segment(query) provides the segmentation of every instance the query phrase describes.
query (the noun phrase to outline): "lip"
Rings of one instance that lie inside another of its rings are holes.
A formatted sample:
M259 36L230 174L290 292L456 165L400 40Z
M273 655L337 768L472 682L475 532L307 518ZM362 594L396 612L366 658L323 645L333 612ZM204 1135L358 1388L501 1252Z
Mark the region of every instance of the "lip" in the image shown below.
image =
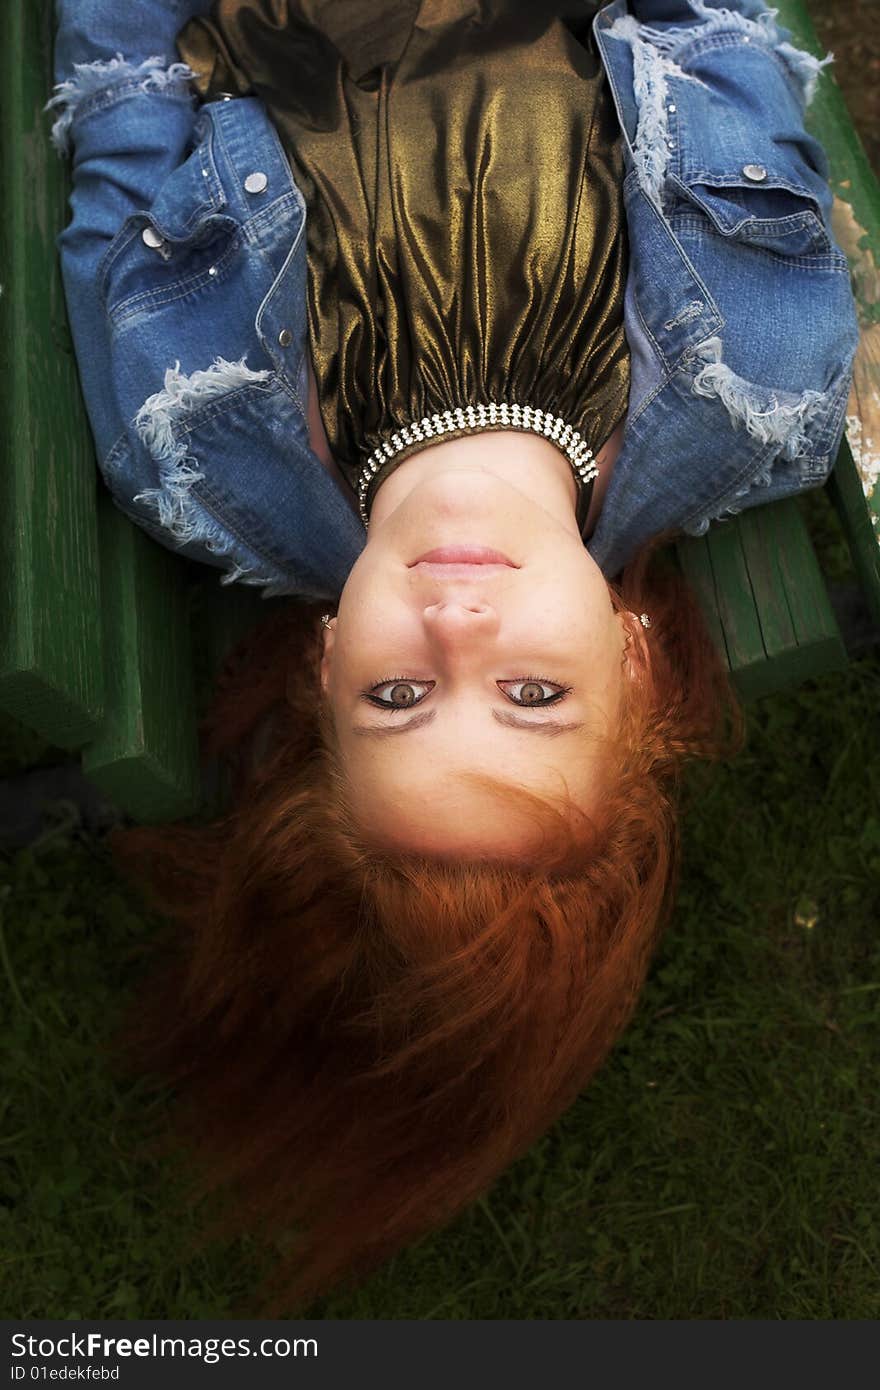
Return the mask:
M412 568L417 568L422 576L441 583L473 583L485 585L487 581L504 575L510 567L506 564L466 563L445 563L417 562Z
M510 558L498 551L487 547L472 545L449 545L436 548L426 553L407 566L411 568L418 565L467 567L482 566L519 568Z

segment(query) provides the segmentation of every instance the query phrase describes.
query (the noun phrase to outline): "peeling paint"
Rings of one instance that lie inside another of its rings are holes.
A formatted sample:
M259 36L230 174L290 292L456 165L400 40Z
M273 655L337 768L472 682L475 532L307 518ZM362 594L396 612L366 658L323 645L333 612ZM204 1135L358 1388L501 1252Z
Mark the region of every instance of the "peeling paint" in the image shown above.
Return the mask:
M851 204L840 197L835 197L832 212L832 225L835 238L848 259L859 321L863 332L875 329L880 321L880 273L867 230L857 221Z
M855 302L861 331L853 368L853 382L846 415L846 437L869 508L873 527L880 543L880 523L877 515L880 510L880 270L866 230L858 221L850 204L835 196L832 215L834 235L848 259Z
M847 441L866 497L870 499L880 484L880 441L865 433L862 421L857 415L847 415L846 420ZM874 405L880 408L880 398Z

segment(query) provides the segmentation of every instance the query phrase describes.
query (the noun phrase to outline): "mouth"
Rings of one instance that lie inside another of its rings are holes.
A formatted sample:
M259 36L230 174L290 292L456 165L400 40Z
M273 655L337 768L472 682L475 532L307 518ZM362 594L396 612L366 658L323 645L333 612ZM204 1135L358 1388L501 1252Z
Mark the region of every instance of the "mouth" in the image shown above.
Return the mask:
M486 566L520 568L509 557L498 551L485 547L469 545L454 545L440 547L429 551L410 564L409 569L418 565L469 567Z
M441 563L419 562L415 565L409 567L418 569L420 575L442 584L472 583L484 586L487 581L506 575L510 566L503 564L469 563L459 563L445 562Z

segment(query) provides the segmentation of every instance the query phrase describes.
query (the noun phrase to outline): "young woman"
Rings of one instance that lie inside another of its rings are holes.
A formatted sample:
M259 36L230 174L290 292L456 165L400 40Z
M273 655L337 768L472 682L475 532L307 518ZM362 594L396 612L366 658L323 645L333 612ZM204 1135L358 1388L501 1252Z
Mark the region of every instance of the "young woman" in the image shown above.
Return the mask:
M214 825L127 831L115 848L169 918L185 926L128 1035L138 1062L174 1083L200 1191L228 1194L224 1229L292 1233L275 1278L276 1309L367 1270L404 1243L450 1219L559 1115L599 1066L630 1016L670 905L676 866L674 787L683 758L729 751L738 739L737 709L693 603L673 569L651 562L658 540L825 479L841 435L856 330L845 261L831 237L825 158L802 124L820 63L795 49L756 0L725 8L697 0L530 4L507 0L401 0L383 5L304 0L148 1L121 14L95 0L62 0L57 50L56 143L75 145L73 219L60 241L70 314L101 470L118 504L162 542L272 593L333 600L335 617L301 603L245 646L227 672L205 731L205 750L233 756L260 724L268 742L241 772L230 812Z

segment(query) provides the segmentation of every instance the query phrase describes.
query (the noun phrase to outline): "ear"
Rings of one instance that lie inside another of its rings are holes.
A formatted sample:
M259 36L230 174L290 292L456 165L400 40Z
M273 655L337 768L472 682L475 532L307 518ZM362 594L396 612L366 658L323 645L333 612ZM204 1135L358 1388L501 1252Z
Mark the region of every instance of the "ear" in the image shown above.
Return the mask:
M335 631L337 620L334 616L331 620L330 626L322 630L323 642L322 655L320 665L320 683L322 694L326 696L328 691L335 641Z
M650 683L653 679L652 655L648 635L637 614L625 609L620 615L626 631L626 637L624 655L624 666L629 679Z

